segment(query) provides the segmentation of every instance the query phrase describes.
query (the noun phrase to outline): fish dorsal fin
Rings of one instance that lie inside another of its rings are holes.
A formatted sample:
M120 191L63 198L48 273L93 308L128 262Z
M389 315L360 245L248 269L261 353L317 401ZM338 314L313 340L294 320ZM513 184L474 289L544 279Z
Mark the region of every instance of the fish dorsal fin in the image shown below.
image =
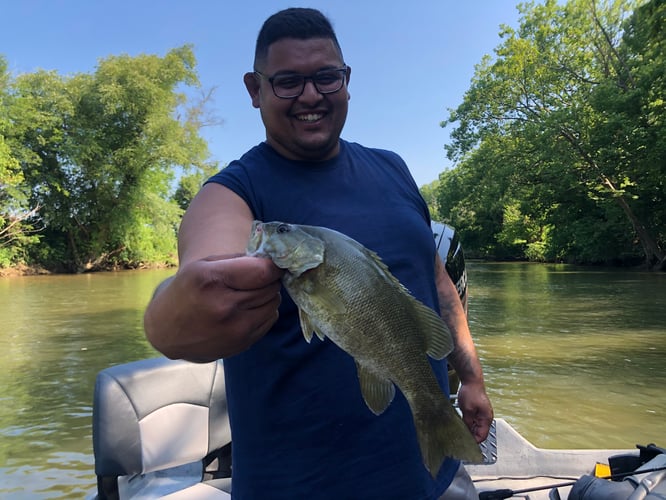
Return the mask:
M402 284L390 271L388 267L377 253L367 248L352 240L356 243L362 252L378 266L379 270L386 278L390 283L400 288L409 293L407 289Z
M300 308L298 310L299 314L299 318L302 332L306 341L310 343L313 337L313 333L316 333L320 340L324 340L324 335L317 330L314 326L307 313Z
M392 284L400 288L409 294L409 291L402 284L390 271L388 267L377 253L361 244L361 243L346 235L330 229L320 228L315 228L319 230L325 229L327 233L324 233L325 236L328 232L335 234L337 238L344 240L347 244L354 248L365 257L374 262L381 274ZM322 233L314 233L318 235Z
M395 395L395 386L390 380L382 378L378 376L360 363L356 361L357 370L362 394L364 400L369 409L376 415L383 413L392 401Z
M419 329L425 333L426 347L426 353L433 359L440 360L446 357L453 349L453 342L450 330L441 318L431 309L418 301L414 300L414 306L416 310L415 318L419 325Z

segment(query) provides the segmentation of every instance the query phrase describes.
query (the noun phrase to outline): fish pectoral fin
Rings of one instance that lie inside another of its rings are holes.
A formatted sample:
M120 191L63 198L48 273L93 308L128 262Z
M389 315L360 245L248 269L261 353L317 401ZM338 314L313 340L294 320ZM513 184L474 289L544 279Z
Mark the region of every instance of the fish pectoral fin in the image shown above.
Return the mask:
M426 346L426 352L432 359L440 360L446 357L453 349L453 342L450 330L441 318L431 309L420 303L416 303L417 311L416 317L420 328L425 334Z
M317 298L314 299L323 310L328 312L332 316L345 315L347 311L347 307L343 299L337 295L333 290L317 282L310 282L306 290L312 296Z
M362 396L369 409L376 415L383 413L392 401L395 395L395 387L392 381L378 376L357 361L356 363Z
M314 332L320 340L324 340L325 336L319 331L315 328L307 313L303 309L299 308L298 310L299 314L299 318L302 332L306 341L310 343L313 337Z

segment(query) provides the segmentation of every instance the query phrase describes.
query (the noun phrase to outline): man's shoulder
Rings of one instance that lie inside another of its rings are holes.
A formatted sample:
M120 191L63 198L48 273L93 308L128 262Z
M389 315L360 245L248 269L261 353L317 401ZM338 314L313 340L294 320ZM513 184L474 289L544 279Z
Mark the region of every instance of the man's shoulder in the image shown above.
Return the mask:
M263 142L262 142L254 146L244 153L241 157L231 163L235 164L239 164L244 165L253 164L259 162L266 162L270 161L271 149Z
M362 162L366 165L373 165L384 173L389 174L390 178L398 179L400 182L411 181L412 179L411 174L407 165L403 158L396 152L386 149L364 146L357 143L346 143L349 158L353 161L358 161Z
M392 161L396 161L403 162L402 158L395 152L387 149L366 146L355 142L351 142L340 140L351 155L369 155L383 158Z

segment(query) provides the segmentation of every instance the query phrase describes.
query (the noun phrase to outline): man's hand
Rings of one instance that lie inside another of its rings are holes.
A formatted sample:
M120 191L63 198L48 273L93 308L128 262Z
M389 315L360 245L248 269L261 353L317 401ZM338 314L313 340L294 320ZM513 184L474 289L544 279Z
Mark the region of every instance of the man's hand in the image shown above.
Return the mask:
M480 443L487 438L493 418L493 409L484 387L483 384L465 384L463 383L458 392L458 404L463 416L463 419L477 442Z
M284 272L276 267L270 259L241 256L214 256L184 264L174 276L158 288L145 313L144 322L147 337L153 346L168 357L201 362L227 357L238 353L248 348L263 336L277 320L280 297L281 278Z

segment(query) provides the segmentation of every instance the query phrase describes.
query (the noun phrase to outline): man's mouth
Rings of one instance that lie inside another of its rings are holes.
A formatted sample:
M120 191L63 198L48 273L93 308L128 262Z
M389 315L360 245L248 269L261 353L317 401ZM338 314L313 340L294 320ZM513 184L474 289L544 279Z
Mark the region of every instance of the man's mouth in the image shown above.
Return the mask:
M295 115L295 118L300 121L305 122L315 122L323 118L324 114L325 113L308 113L304 114L301 114Z

